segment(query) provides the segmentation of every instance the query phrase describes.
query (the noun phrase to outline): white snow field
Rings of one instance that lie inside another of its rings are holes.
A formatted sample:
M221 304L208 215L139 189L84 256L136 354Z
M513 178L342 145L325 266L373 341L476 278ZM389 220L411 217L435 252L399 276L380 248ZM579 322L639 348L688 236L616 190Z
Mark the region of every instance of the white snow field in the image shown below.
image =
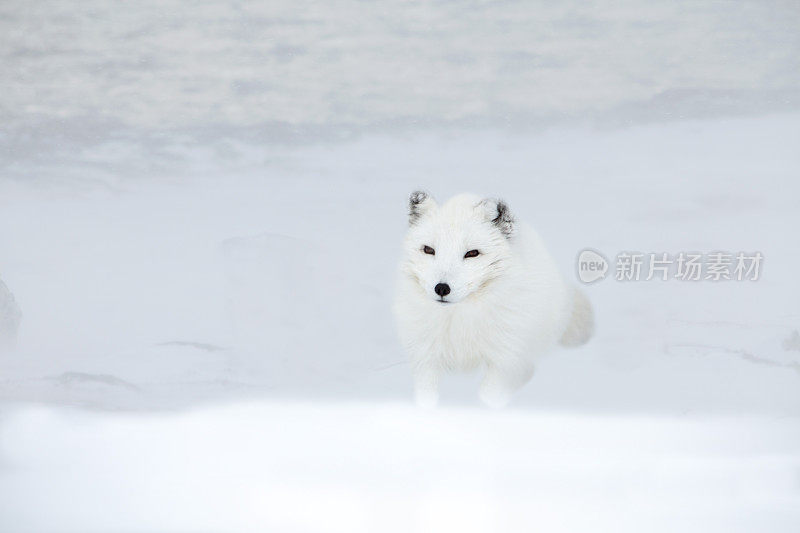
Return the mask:
M399 404L262 403L210 408L181 414L119 415L28 408L4 417L3 473L0 477L0 513L9 530L109 532L114 531L310 531L362 532L451 531L666 531L795 531L799 519L797 444L800 440L800 427L775 419L740 417L683 417L553 414L449 408L430 413Z
M620 4L469 2L423 3L203 2L2 2L0 13L0 275L23 312L15 349L0 350L0 532L367 531L599 531L796 532L800 526L800 186L800 9L795 2ZM550 353L507 410L487 410L477 402L477 374L446 379L440 409L422 412L412 405L409 370L392 328L391 300L409 193L419 187L442 199L465 190L505 199L517 217L537 227L568 278L577 281L575 259L582 248L596 249L613 261L618 252L760 252L765 257L758 281L616 281L613 275L584 288L597 312L597 334L586 347Z

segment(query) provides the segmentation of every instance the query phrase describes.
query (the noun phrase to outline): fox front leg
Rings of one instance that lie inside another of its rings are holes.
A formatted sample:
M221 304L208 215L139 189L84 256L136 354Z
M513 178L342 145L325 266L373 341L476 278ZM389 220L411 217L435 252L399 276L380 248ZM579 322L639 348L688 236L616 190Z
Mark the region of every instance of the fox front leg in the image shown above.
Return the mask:
M430 364L416 364L413 373L414 381L414 390L415 402L420 407L429 408L437 406L439 398L439 381L441 373L440 369Z
M509 403L514 392L530 380L534 371L533 365L519 361L504 361L500 363L489 363L479 391L479 396L482 402L488 406L495 408L504 407Z

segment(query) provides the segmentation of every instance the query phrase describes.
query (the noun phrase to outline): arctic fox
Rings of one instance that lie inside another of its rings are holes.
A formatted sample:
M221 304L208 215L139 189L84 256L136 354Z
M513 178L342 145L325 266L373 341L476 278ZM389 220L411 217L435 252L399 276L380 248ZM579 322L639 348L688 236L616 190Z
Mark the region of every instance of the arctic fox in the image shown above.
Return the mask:
M594 327L592 308L582 292L566 283L534 229L515 221L505 202L465 194L457 196L440 206L427 193L418 191L410 195L409 229L406 236L395 305L399 334L411 360L417 404L433 406L438 402L438 384L442 373L483 368L485 372L479 394L484 403L497 407L507 404L514 392L532 377L536 357L556 345L575 346L588 342Z

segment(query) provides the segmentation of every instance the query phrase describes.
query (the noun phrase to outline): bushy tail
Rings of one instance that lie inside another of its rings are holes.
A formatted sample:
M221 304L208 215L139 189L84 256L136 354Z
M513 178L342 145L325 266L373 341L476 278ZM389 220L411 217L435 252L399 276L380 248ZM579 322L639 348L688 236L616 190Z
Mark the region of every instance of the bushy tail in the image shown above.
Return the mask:
M575 347L585 344L590 339L594 332L594 314L590 302L583 292L577 288L573 288L573 304L571 316L567 327L560 340L561 345L568 347Z

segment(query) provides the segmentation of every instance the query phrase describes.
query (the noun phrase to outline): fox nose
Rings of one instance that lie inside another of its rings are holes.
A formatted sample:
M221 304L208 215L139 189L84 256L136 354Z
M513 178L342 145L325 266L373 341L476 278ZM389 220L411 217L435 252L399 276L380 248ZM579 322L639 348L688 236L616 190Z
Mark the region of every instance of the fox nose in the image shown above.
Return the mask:
M444 283L440 283L436 285L434 289L437 295L441 297L443 297L449 294L450 292L450 288L448 284Z

